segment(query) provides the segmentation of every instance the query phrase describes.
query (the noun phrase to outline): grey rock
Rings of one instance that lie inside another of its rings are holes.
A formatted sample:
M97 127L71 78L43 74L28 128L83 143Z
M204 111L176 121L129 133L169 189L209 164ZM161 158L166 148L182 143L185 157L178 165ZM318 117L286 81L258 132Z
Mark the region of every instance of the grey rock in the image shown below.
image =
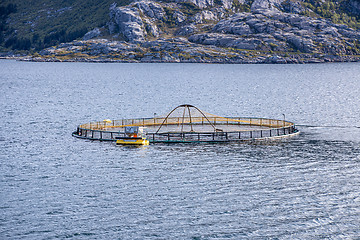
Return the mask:
M146 34L144 30L144 25L137 8L129 7L115 7L110 8L110 20L111 24L109 24L109 30L111 34L114 33L115 29L118 29L119 33L121 33L127 41L133 42L144 41Z
M338 29L338 32L345 36L345 37L349 38L356 39L360 40L360 33L359 31L349 30L342 29Z
M186 19L185 13L184 15L181 11L176 11L178 10L174 11L173 16L173 18L175 18L176 25L177 24L183 23Z
M334 37L339 37L341 36L338 31L335 27L328 27L324 29L319 33L326 34L330 35Z
M58 48L66 48L74 46L72 43L62 43L58 45Z
M100 36L101 34L101 32L99 28L95 28L84 35L83 40L89 40Z
M251 7L251 11L261 10L262 9L266 9L277 10L277 7L281 7L281 3L285 0L256 0L252 3Z
M302 11L301 0L292 0L284 2L283 0L255 0L252 4L250 13L245 12L229 15L234 11L233 0L174 0L161 2L146 0L139 0L125 7L117 7L114 3L110 9L109 31L114 37L118 35L124 42L103 40L98 38L100 33L96 30L87 33L84 41L75 41L69 44L63 44L55 48L49 48L39 53L47 59L53 59L53 55L81 52L84 56L89 55L98 55L97 61L104 61L157 62L161 61L204 62L257 63L293 63L335 61L347 61L358 59L360 54L356 40L360 40L360 32L343 25L332 23L328 20L311 18L296 13ZM201 10L195 8L194 11L186 11L182 2L191 2L197 5ZM240 0L239 3L249 3L249 0ZM171 38L176 36L186 36L182 38ZM357 4L350 0L348 4ZM290 53L298 50L296 54ZM275 55L272 51L278 51ZM88 61L85 56L84 61Z
M305 11L305 8L301 5L301 1L297 0L295 1L285 1L286 4L283 4L283 7L286 12L292 13L299 14Z
M297 49L303 52L307 53L311 53L315 49L315 45L314 45L312 40L307 38L303 38L295 35L293 34L288 34L287 38L287 42L293 46Z
M250 27L250 26L245 23L240 23L242 24L238 24L234 25L231 29L231 32L230 33L238 35L245 35L252 34L253 32Z
M307 18L299 15L293 14L288 14L284 15L286 16L283 21L290 24L298 27L301 26L301 25L304 21L309 20Z
M240 35L245 35L253 33L250 27L247 23L243 21L247 15L245 14L235 14L230 18L219 21L214 27L212 31L212 32L223 33L233 34Z
M221 0L221 2L224 8L227 9L231 9L233 4L233 0Z
M159 20L163 19L163 18L166 14L162 6L159 4L153 1L139 1L141 2L137 2L136 5L144 14L151 18L155 18Z
M48 48L46 49L44 49L39 52L39 55L44 56L46 56L54 53L55 52L50 50L52 49Z
M193 17L193 21L198 24L201 24L207 21L219 21L218 12L214 10L204 10L198 13Z
M144 22L145 28L148 33L154 37L159 37L159 30L156 24L151 22L149 19L145 19L143 20Z
M280 64L278 63L282 64L286 63L286 60L281 57L277 55L273 55L275 56L270 56L265 59L264 60L265 63L270 63L274 64L275 63Z
M197 32L198 31L194 24L189 24L191 25L187 25L182 27L175 32L175 35L178 36L185 36L193 34Z
M177 0L177 2L190 2L194 4L200 8L205 8L214 6L214 0Z
M90 51L90 55L94 55L107 54L112 51L111 50L110 48L107 44L101 43L94 43L89 46Z
M201 12L202 18L204 20L210 20L215 21L219 20L216 12L215 14L214 11L205 10Z
M230 47L242 49L248 49L253 50L258 48L261 43L261 41L257 39L251 38L248 39L240 37L233 35L219 34L215 33L211 33L209 34L196 34L189 37L189 41L192 42L200 44L209 45L213 45L223 47Z

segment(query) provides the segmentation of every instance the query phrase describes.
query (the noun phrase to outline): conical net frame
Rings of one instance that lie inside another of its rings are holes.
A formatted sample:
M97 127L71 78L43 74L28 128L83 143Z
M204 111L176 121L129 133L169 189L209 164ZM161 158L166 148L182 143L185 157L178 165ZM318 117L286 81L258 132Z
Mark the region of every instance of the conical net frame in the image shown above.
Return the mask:
M211 121L209 120L209 116L196 107L192 105L185 104L179 106L175 108L166 116L156 132L159 133L162 129L166 128L168 133L169 131L174 132L178 132L182 133L187 132L199 132L204 131L204 124L211 127L206 129L209 131L218 131Z

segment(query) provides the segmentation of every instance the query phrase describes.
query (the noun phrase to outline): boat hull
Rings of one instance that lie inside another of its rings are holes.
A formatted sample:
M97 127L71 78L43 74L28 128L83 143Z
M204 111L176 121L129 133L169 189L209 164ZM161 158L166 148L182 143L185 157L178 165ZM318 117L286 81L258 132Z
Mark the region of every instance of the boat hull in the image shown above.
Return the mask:
M149 140L143 139L118 139L116 142L117 145L149 145Z

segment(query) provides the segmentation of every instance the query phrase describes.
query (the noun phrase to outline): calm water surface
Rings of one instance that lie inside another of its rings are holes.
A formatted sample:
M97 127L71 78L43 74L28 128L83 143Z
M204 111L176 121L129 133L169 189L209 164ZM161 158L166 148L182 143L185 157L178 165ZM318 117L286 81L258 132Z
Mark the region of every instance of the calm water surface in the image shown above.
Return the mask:
M360 239L360 63L303 65L216 65L194 64L102 64L80 63L29 63L1 60L0 68L0 239ZM111 143L93 142L72 138L71 133L78 124L110 118L115 119L160 115L183 103L192 104L205 111L224 116L251 116L283 119L282 114L299 125L301 136L282 142L259 144L203 144L153 145L138 148L117 146Z

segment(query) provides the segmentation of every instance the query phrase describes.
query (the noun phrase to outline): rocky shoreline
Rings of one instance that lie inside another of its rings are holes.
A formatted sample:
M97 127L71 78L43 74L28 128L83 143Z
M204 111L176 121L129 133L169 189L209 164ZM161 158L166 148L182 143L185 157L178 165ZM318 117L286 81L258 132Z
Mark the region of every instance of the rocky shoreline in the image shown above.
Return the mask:
M163 2L140 0L123 7L118 7L114 4L110 7L109 12L110 19L107 25L102 28L96 28L85 35L83 39L67 43L45 49L31 56L23 58L24 61L40 61L123 62L218 63L253 64L262 63L289 64L296 63L349 62L360 61L360 32L342 24L335 24L327 19L310 17L299 14L304 8L298 1L269 0L265 1L256 0L252 2L251 12L241 12L233 0L224 0L215 2L206 0ZM247 0L236 2L242 6L246 6ZM285 5L284 1L292 5Z
M178 38L174 39L165 39L148 42L141 44L132 44L127 42L111 41L104 39L95 39L84 41L76 41L71 43L61 44L58 46L44 50L37 55L18 58L23 61L48 62L104 62L127 63L211 63L234 64L293 64L314 63L337 62L356 62L360 61L360 56L356 55L349 55L345 56L313 53L289 52L273 52L257 50L250 50L230 48L223 48L209 45L205 45L191 43L183 38Z
M56 58L35 58L31 57L11 58L0 58L1 59L14 59L19 61L42 62L77 62L100 63L193 63L216 64L307 64L324 63L347 62L360 62L360 56L354 57L356 56L331 56L324 58L304 58L304 56L299 56L299 59L293 59L270 55L272 56L265 57L259 57L255 59L228 60L228 59L221 60L195 59L187 59L165 60L160 59L142 60L118 60L102 58L95 59L77 58L66 59Z
M301 58L300 60L294 59L284 59L280 57L276 56L272 56L267 58L261 58L250 60L227 60L219 61L191 59L188 60L182 59L177 60L179 61L160 60L162 59L156 60L157 59L143 61L141 60L125 60L99 59L95 59L75 58L69 59L47 58L48 59L40 58L4 58L0 59L14 59L19 61L42 62L77 62L100 63L192 63L215 64L307 64L339 62L360 62L360 57L336 57L321 59L317 59L311 58L307 59Z

